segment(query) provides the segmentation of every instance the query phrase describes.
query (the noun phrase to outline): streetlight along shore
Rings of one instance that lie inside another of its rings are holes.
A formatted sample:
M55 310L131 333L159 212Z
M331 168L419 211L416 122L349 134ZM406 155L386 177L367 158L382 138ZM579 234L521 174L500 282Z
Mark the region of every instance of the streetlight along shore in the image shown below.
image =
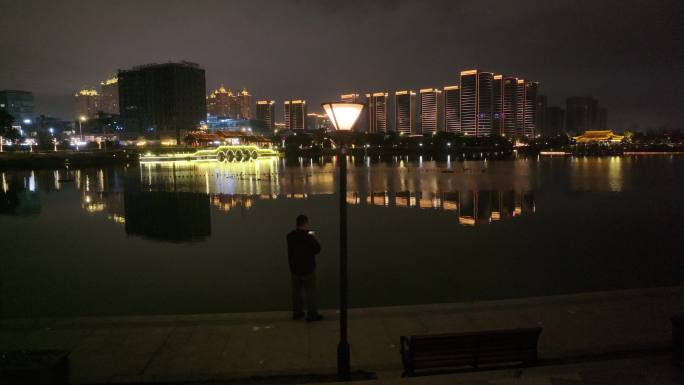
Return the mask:
M348 306L348 293L347 232L348 228L347 221L346 193L347 189L347 153L346 144L347 134L352 128L363 109L364 105L358 103L331 102L321 104L338 133L339 165L340 165L339 178L340 237L340 301L339 305L340 323L340 339L337 349L337 360L338 376L340 380L348 381L350 377L350 347L348 341L348 322L347 318Z

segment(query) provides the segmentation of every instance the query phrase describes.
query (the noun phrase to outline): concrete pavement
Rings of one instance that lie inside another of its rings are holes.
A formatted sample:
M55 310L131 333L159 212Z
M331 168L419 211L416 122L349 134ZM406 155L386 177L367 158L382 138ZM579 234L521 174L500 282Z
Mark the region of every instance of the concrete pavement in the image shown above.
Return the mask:
M323 311L326 320L315 323L290 320L287 312L128 317L105 317L0 321L0 349L71 349L72 379L74 383L197 381L244 379L252 376L305 375L313 373L331 373L335 371L339 323L334 310ZM409 379L400 379L401 365L398 350L399 335L456 332L538 326L544 327L539 343L540 359L555 365L524 370L526 379L539 372L539 383L550 383L552 377L543 373L551 367L562 367L571 358L605 354L608 359L617 351L663 351L671 346L670 316L684 313L684 287L669 287L482 302L355 309L350 310L350 339L353 369L378 373L378 379L371 383L443 383L461 383L455 376L471 383L491 383L508 373L501 383L537 383L520 381L514 370ZM582 380L581 376L570 376L569 380ZM565 384L583 384L570 381Z

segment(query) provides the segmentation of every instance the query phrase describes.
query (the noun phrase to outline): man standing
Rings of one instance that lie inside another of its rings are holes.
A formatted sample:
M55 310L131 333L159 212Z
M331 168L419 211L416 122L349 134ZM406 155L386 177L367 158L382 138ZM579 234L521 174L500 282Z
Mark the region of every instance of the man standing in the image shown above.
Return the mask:
M316 289L315 264L315 257L321 250L320 245L314 236L314 232L309 230L308 218L304 215L299 215L296 219L296 229L292 231L287 235L288 256L292 282L293 320L297 320L304 317L302 293L305 292L307 307L306 321L318 321L324 318L317 312L315 293Z

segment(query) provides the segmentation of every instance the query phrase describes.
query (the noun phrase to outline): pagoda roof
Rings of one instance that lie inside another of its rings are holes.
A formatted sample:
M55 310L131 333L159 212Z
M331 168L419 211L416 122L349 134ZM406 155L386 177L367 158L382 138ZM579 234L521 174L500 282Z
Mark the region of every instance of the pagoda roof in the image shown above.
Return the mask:
M577 136L573 138L578 143L604 142L620 142L624 139L624 135L618 135L614 133L610 130L587 130L583 135Z

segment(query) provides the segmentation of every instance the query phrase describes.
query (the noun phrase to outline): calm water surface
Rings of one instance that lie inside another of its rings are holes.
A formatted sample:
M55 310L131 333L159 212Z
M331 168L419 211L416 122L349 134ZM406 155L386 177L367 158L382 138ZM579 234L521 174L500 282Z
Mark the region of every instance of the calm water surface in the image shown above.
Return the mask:
M285 310L289 308L289 278L284 239L298 213L307 213L324 248L318 260L319 301L324 309L337 306L338 243L337 169L332 159L289 161L274 159L240 164L184 163L118 168L69 170L3 171L0 192L0 314L1 318L143 314L167 314ZM684 157L568 158L451 162L355 159L349 170L350 305L354 307L448 302L535 296L614 289L684 284L683 226Z

